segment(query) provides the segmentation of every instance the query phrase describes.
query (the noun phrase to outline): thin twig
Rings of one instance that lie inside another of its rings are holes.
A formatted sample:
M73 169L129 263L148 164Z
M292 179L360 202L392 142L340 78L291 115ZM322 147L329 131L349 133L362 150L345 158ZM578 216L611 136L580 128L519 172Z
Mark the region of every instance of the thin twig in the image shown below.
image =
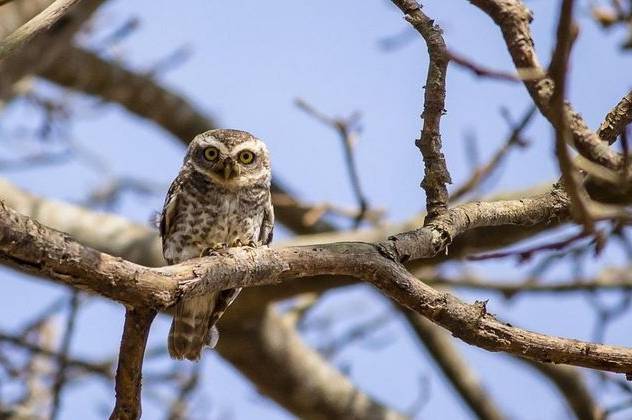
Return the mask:
M182 382L177 394L172 403L169 412L167 416L167 420L185 420L189 418L187 415L187 404L191 394L195 391L200 379L202 365L198 363L193 366L188 378Z
M547 243L543 245L537 245L526 249L518 250L503 251L479 255L468 256L468 260L477 261L510 257L517 257L518 261L523 262L529 260L536 254L541 252L554 250L559 251L577 242L577 241L587 237L589 235L584 231L580 231L580 232L565 239L551 243Z
M518 69L517 73L502 71L485 67L471 60L466 57L449 49L448 54L451 61L460 66L473 72L476 76L489 78L497 80L512 82L522 82L528 80L534 80L543 78L543 73L536 69Z
M34 317L30 320L24 323L22 327L18 328L18 331L21 331L21 336L25 337L31 332L37 329L52 316L66 307L69 301L68 296L64 295L57 299L48 306Z
M429 277L426 273L420 276L425 282L434 286L447 287L460 289L483 290L501 293L507 299L519 294L582 293L603 290L632 290L632 277L628 268L607 270L591 279L577 278L571 281L556 281L544 282L537 278L529 278L519 281L496 281L488 280L469 275L457 278L448 278L434 275Z
M549 72L554 84L554 90L551 99L552 119L555 130L556 139L555 148L564 186L568 193L573 205L574 214L587 232L594 232L594 224L588 205L589 198L571 158L567 145L572 142L569 124L565 110L565 92L569 58L573 40L573 33L574 29L572 19L574 0L563 0L561 8L557 32L557 43L551 61Z
M60 407L62 391L66 381L66 370L68 365L67 361L71 342L74 331L80 302L79 299L79 292L75 290L72 295L68 317L57 360L58 368L51 392L53 399L51 409L50 419L55 420L58 415Z
M358 205L359 210L357 215L354 220L354 228L359 227L369 207L368 202L362 189L359 176L353 147L357 139L357 131L356 127L359 116L357 112L346 118L332 118L322 113L302 99L297 98L294 103L301 109L324 124L336 130L340 137L343 147L346 165L353 192Z
M467 181L462 184L450 197L450 203L455 202L469 193L482 183L499 167L510 150L515 146L525 146L525 142L522 139L521 134L535 114L537 108L533 105L525 114L519 122L512 127L511 132L505 143L499 148L489 161L489 162L475 170Z
M0 331L0 341L9 343L15 346L28 351L28 352L35 353L59 360L61 355L57 352L33 343L20 336L10 334ZM95 363L74 358L66 358L64 362L66 366L82 370L86 372L108 378L112 377L111 367L109 362L105 363Z

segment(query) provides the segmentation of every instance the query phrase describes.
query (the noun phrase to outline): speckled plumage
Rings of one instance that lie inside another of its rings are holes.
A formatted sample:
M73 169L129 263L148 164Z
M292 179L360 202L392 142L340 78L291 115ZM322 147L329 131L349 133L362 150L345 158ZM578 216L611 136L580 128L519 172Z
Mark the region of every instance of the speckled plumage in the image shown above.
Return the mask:
M246 132L235 130L212 130L197 136L190 144L181 170L168 191L161 217L160 228L165 259L170 264L197 257L213 248L221 248L220 243L229 247L242 245L258 246L268 244L271 239L274 218L270 194L271 173L268 152L263 142ZM218 293L199 296L181 302L176 305L168 342L171 358L197 360L204 345L214 346L218 337L215 324L237 295L241 289L230 289ZM252 152L255 157L251 164L244 163L242 154ZM215 159L208 159L208 149L216 149L210 153Z

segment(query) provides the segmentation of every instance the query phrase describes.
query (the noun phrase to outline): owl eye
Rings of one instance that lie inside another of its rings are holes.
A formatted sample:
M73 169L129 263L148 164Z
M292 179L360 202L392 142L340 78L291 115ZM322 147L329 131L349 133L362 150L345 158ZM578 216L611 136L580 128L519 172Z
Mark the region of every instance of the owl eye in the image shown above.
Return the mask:
M204 156L208 161L212 161L216 160L219 154L219 152L217 148L213 147L209 147L204 150Z
M255 157L254 153L248 150L244 150L239 153L239 159L241 163L245 164L249 164L253 162Z

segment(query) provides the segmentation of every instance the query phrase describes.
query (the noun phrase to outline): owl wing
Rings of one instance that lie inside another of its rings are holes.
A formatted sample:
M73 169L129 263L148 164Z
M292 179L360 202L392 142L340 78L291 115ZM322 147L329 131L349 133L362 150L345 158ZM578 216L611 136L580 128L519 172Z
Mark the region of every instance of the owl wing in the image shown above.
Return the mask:
M181 175L178 175L171 184L167 193L160 218L159 229L163 244L163 251L166 238L170 233L171 228L174 224L176 213L178 198L182 189L182 180Z
M268 245L272 241L273 237L274 216L274 212L272 203L271 199L271 195L268 195L268 199L265 205L264 210L264 215L258 241L262 245Z

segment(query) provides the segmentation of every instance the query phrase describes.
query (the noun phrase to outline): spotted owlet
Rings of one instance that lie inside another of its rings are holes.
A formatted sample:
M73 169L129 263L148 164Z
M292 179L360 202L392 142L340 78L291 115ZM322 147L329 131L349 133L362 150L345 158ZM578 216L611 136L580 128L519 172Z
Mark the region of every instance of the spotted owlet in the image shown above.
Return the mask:
M169 265L229 247L266 245L271 241L274 218L270 192L271 172L268 152L264 143L247 132L235 130L218 129L208 131L195 137L189 146L180 172L169 188L160 220L160 230L164 256ZM240 288L193 297L179 302L176 306L168 340L168 350L172 358L198 360L204 345L214 347L219 336L215 325L219 318L240 292Z

